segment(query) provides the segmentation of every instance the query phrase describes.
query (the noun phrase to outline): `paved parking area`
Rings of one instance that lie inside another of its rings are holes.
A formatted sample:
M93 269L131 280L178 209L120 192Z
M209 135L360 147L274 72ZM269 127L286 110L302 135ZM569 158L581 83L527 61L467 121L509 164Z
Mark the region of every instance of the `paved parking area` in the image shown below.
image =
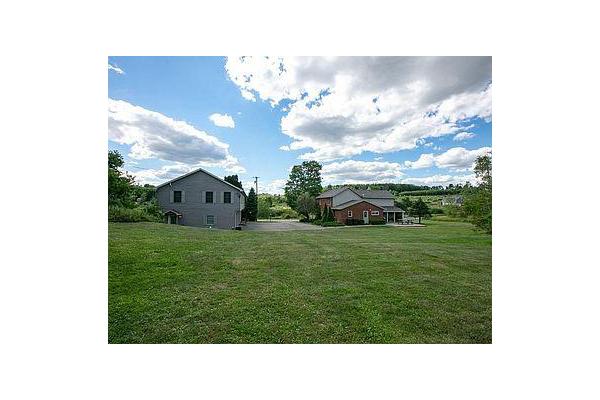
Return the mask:
M242 230L253 231L281 231L304 230L321 230L325 228L311 224L303 223L293 220L275 220L269 221L248 222L247 225L242 227Z

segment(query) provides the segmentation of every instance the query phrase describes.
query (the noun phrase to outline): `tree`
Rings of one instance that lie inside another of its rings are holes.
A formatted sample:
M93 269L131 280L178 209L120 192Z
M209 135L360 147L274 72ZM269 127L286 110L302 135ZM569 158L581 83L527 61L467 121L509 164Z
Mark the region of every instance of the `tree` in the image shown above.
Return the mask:
M315 212L315 220L320 221L322 221L323 217L321 213L321 209L319 205L317 205Z
M297 208L299 198L302 194L307 193L311 196L315 197L321 193L322 189L320 172L322 167L317 161L306 161L299 165L295 165L290 173L289 177L284 190L287 203L292 208L300 212Z
M411 210L413 206L413 202L411 201L409 197L403 197L396 205L406 212L410 213L410 209Z
M119 170L124 164L123 158L119 152L115 150L108 152L108 198L109 206L114 205L132 207L134 203L134 194L133 189L134 181L133 177L124 173Z
M240 182L237 174L235 175L225 176L223 180L243 190L243 187L241 181Z
M254 188L251 188L249 193L247 197L245 209L246 217L249 221L256 221L257 217L257 205L258 203L256 194L254 190Z
M474 169L475 174L481 183L475 188L463 191L464 195L463 212L471 221L474 225L488 233L492 233L492 162L490 154L477 157Z
M412 204L411 212L410 210L411 215L416 216L419 218L419 225L421 222L421 218L424 217L431 217L431 212L429 207L420 197L417 201Z
M492 162L490 153L482 156L477 157L475 164L474 170L476 177L480 179L482 183L484 189L488 189L491 190L492 186Z
M306 217L306 221L310 219L310 213L314 212L316 207L316 201L314 196L307 192L305 192L298 197L297 202L297 211Z
M266 219L271 217L272 197L272 195L263 193L258 195L258 212L257 217L261 219Z

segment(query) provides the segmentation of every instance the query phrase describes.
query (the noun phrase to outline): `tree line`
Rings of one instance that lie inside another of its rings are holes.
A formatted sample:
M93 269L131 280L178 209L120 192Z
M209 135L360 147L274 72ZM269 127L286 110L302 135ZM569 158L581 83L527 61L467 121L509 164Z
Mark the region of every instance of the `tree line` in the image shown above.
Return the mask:
M120 170L124 164L123 156L117 150L108 151L108 221L123 222L154 221L155 222L162 220L162 213L155 197L155 187L151 185L138 185L135 181L134 177Z

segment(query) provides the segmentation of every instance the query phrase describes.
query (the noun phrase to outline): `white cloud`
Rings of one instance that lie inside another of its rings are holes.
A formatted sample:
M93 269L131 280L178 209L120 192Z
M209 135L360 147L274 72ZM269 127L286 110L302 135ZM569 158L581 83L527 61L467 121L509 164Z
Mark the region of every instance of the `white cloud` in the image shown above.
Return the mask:
M283 145L279 147L280 150L285 151L289 151L291 150L289 146L285 145Z
M477 184L477 180L474 174L467 175L436 175L424 177L416 177L403 179L402 183L419 185L434 186L446 186L450 184L454 184L455 185L459 183L463 184L467 182L467 181L473 184Z
M419 158L415 161L405 161L405 166L412 169L427 168L431 167L435 165L435 158L433 154L421 154Z
M273 181L262 183L259 180L259 193L279 194L280 195L284 193L284 188L287 181L286 179L274 179ZM254 187L254 185L251 186Z
M232 117L227 114L224 114L214 113L209 116L209 120L215 125L221 127L233 128L235 127L235 123Z
M348 160L340 162L334 162L323 166L321 173L324 184L341 184L397 181L403 174L401 171L402 167L400 164L391 162L371 161L363 161Z
M234 173L242 173L246 171L229 151L229 145L222 142L216 137L197 129L183 121L178 121L157 112L151 111L124 101L109 99L108 112L108 138L114 142L131 146L129 157L136 160L153 158L174 163L157 170L136 173L136 175L148 178L165 176L170 173L185 171L200 167L219 167Z
M109 71L112 70L118 74L124 74L125 72L120 68L116 66L109 63L108 64L108 69Z
M460 132L454 136L453 140L456 141L461 141L466 140L472 138L476 136L474 133L470 132Z
M374 157L375 162L376 161L379 161L383 159L383 157Z
M404 166L411 169L428 168L434 166L440 168L448 168L456 170L462 170L471 169L477 157L489 153L492 149L489 147L484 147L473 150L468 150L462 147L454 147L441 154L435 155L430 153L421 155L416 161L405 161Z
M281 121L282 132L292 138L290 149L310 149L299 158L326 161L357 155L365 151L383 153L414 148L425 138L459 133L461 122L476 117L491 121L491 57L297 57L289 58L267 57L229 57L226 64L228 77L239 87L243 97L254 99L258 97L274 106L287 99L291 100L288 113Z

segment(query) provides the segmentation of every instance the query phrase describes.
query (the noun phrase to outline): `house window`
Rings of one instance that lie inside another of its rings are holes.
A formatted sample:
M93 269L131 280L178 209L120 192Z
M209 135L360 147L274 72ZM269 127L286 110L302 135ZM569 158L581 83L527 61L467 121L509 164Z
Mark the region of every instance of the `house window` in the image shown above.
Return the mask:
M231 192L224 192L224 196L223 201L225 203L231 203Z
M380 215L379 214L379 211L371 211L371 215L376 216Z
M207 191L206 194L206 203L213 203L213 192L211 191Z
M182 201L182 191L174 191L173 194L173 202L176 203L181 203Z
M348 213L347 214L349 218L352 218L353 216L352 210L348 210Z
M206 218L206 224L209 225L214 225L215 223L215 219L214 215L207 215Z

